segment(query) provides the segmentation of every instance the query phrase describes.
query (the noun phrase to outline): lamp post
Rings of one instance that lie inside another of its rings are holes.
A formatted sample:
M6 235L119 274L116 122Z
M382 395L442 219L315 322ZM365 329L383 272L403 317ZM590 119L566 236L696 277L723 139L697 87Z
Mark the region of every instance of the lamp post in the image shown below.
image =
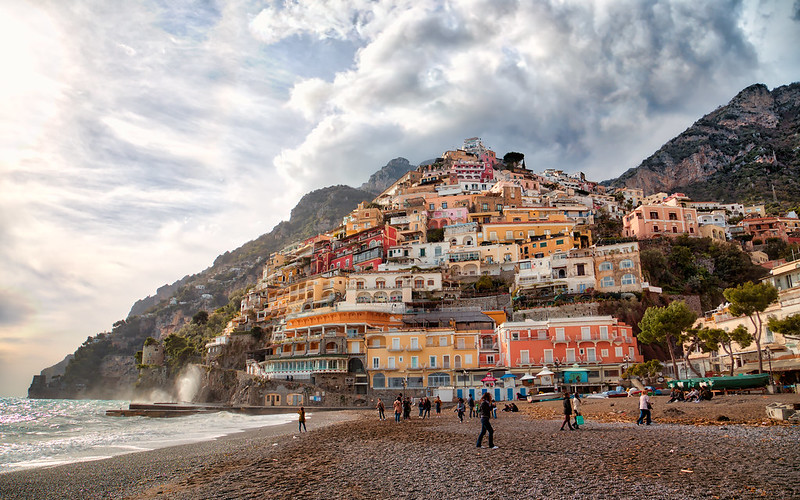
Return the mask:
M769 374L769 378L771 391L774 395L775 391L774 380L772 372L771 357L771 349L767 345L766 349L768 360Z
M554 392L559 392L558 381L558 372L560 364L559 360L555 360L554 363L555 370L554 377Z

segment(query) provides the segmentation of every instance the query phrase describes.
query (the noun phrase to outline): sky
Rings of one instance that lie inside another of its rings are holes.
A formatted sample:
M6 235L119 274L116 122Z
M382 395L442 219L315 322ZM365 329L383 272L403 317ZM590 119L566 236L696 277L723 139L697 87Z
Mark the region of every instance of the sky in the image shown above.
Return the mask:
M335 184L358 186L392 158L405 157L415 164L461 146L465 138L478 136L500 156L510 151L524 152L528 168L582 171L592 180L612 179L643 160L671 138L751 84L762 82L771 88L800 80L800 0L749 2L541 0L427 1L423 0L189 1L4 0L0 5L0 387L0 396L24 396L33 375L64 358L86 339L126 317L133 303L163 285L207 268L215 257L271 230L307 191Z

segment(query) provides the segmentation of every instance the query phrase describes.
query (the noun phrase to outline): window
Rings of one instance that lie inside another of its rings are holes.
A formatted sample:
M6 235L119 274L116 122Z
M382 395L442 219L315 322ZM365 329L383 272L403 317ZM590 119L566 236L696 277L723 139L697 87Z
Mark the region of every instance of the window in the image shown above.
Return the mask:
M587 326L583 327L581 327L581 339L584 340L590 340L591 338L591 328Z
M513 231L506 231L505 239L508 240L512 240L513 238Z
M530 364L530 360L529 351L527 350L521 350L520 353L520 364L525 365Z
M398 338L392 338L392 349L397 350L401 349L400 348L400 339Z
M545 349L544 352L544 363L547 364L552 364L553 362L553 350L551 349Z
M539 246L540 246L540 248L548 247L547 246L547 242L541 242Z
M442 202L441 207L442 205L442 209L447 209L448 207L447 202Z
M403 286L403 280L401 279L396 279L395 284L395 288L402 288Z
M442 361L442 368L446 369L450 369L450 356L448 355L443 355Z
M420 248L419 253L420 257L425 257L426 255L426 249L424 248Z
M466 354L464 357L464 363L467 365L472 365L473 361L472 354Z
M372 368L374 369L378 369L380 366L380 358L378 357L373 357L372 360Z
M440 256L442 255L442 251L441 247L438 247L438 246L434 248L434 256Z
M365 288L365 282L360 280L356 282L356 289L360 290Z
M557 241L556 239L556 244L558 245L562 245L564 240L562 239L558 239Z
M670 212L668 215L668 219L671 220L678 220L677 214L673 212Z
M629 359L634 360L635 358L635 354L633 346L628 348L628 353Z
M435 211L435 204L431 203L429 205L429 210L433 211L434 209Z
M410 340L410 348L413 349L417 349L419 348L418 339L417 337L411 337Z
M386 379L384 374L378 373L373 376L373 387L376 388L385 388L386 386Z
M658 219L658 213L656 212L650 212L650 218L653 219Z
M601 349L601 355L603 358L607 358L609 353L608 349Z
M612 287L615 285L615 281L613 277L609 276L602 278L600 284L601 287Z
M659 232L660 230L658 226L659 225L654 225L653 227L653 231L655 232Z
M492 241L497 241L498 239L497 234L495 231L491 231L489 234L489 239Z
M501 204L497 204L496 206L496 210L498 211L502 211L503 207L503 205Z
M517 341L518 339L519 341L519 333L517 332L513 332L511 335L511 340Z
M437 367L437 356L433 355L429 356L429 365L432 369L433 368Z
M598 267L599 271L608 271L613 270L613 264L610 262L606 261L601 263Z
M410 367L414 369L418 368L419 366L419 360L418 356L411 356L410 361Z
M636 283L636 279L634 275L632 274L624 274L621 281L622 285L629 285L634 284Z
M605 340L609 339L608 334L608 326L601 326L599 327L600 335L600 339Z
M384 289L386 284L385 280L381 279L380 279L376 281L376 288L380 289Z
M594 348L588 348L587 351L586 355L588 363L589 362L593 362L597 361L596 354L596 349Z
M566 350L566 361L569 363L573 363L576 361L575 358L575 350L574 348L570 348Z
M428 376L428 387L435 387L446 386L450 385L450 375L446 373L433 373Z
M439 346L446 346L448 345L447 341L449 339L445 336L440 336L439 339Z
M559 327L555 329L556 339L558 341L564 341L565 339L565 330L563 327Z
M493 364L495 363L495 359L494 355L487 355L487 364Z
M620 269L629 269L634 267L634 262L630 259L626 259L621 261L619 265Z
M414 288L419 289L424 288L424 284L425 282L423 278L416 278L414 282Z
M678 228L674 226L672 228L672 233L676 233L678 232Z
M482 210L484 211L488 211L489 207L488 208L488 203L483 203L481 207Z
M531 263L530 261L520 262L520 270L524 270L531 269Z

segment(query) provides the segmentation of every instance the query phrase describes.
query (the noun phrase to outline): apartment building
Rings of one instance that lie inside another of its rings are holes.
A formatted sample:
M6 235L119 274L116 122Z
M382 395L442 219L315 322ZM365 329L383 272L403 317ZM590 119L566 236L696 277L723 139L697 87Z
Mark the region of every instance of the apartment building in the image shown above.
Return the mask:
M641 205L623 218L623 234L627 237L635 237L639 239L646 239L658 236L674 236L685 234L692 236L698 236L697 213L695 209L661 204L657 205Z

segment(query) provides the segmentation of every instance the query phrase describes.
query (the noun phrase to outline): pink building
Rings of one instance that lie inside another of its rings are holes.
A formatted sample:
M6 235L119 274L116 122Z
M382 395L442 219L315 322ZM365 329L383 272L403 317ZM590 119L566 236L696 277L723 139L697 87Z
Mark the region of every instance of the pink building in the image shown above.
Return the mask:
M646 239L661 235L674 236L685 234L692 236L699 236L696 209L660 204L656 205L641 205L623 218L623 234L627 237L635 237L639 239Z

